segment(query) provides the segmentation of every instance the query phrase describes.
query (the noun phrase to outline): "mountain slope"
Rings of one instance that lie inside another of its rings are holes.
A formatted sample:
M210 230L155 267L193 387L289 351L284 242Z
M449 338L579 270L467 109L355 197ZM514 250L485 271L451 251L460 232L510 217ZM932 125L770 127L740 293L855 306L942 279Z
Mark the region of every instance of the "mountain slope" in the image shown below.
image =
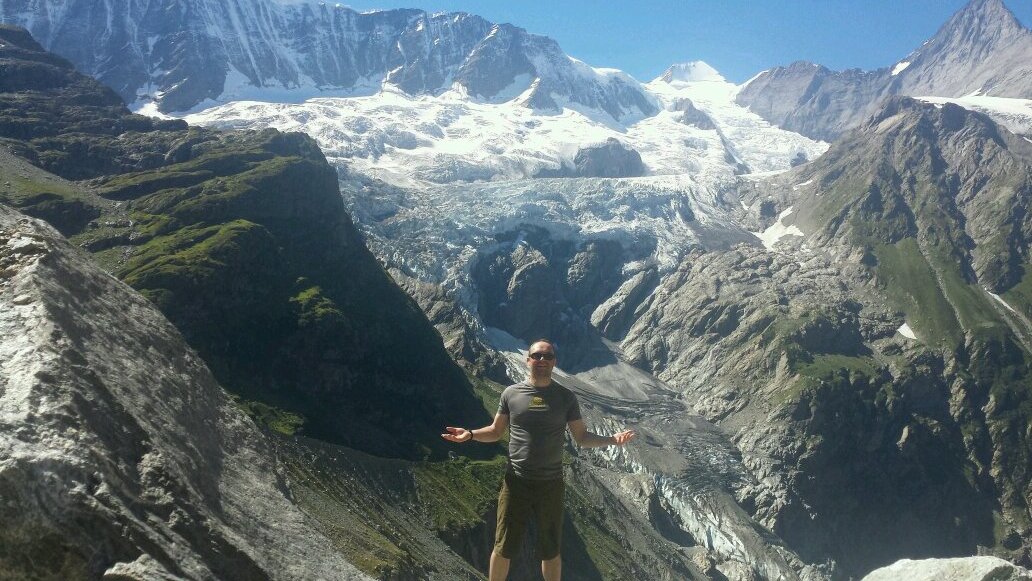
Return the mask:
M816 160L778 177L742 184L750 220L796 232L764 250L741 246L728 252L695 252L648 299L621 344L631 359L684 391L696 408L734 434L747 467L766 478L741 493L757 519L786 540L805 559L833 558L842 574L858 575L902 557L967 555L986 548L1022 563L1028 562L1028 488L1030 368L1029 313L1024 291L1029 266L1027 209L1032 195L1032 146L982 116L948 104L940 108L899 97Z
M368 579L333 551L327 538L311 531L310 522L288 498L269 443L226 396L202 362L152 304L93 265L54 230L0 204L0 331L0 490L4 496L1 566L4 578L86 579L120 575L136 578L241 579L289 579L301 577Z
M1022 26L1000 0L973 0L959 11L929 40L893 67L870 72L855 70L834 72L815 64L799 62L786 67L777 67L759 74L747 83L738 94L737 101L778 126L815 138L831 141L876 112L884 98L891 95L958 97L974 94L1027 99L1032 98L1032 32Z
M184 111L211 100L224 101L246 98L297 100L319 95L370 94L389 86L410 95L437 94L453 87L477 99L506 102L521 95L521 102L536 109L552 110L566 102L602 111L617 119L652 115L657 108L631 77L617 71L597 70L565 55L554 41L506 24L495 25L477 16L460 13L430 15L419 10L396 10L361 13L347 7L314 1L282 3L271 0L219 2L212 0L120 0L116 2L5 0L0 4L0 21L25 27L49 50L72 61L77 68L115 89L129 103L154 100L160 111Z
M236 394L292 413L308 434L373 452L417 458L432 451L443 455L445 446L437 435L445 422L476 423L487 418L463 373L450 361L437 334L414 303L393 282L364 245L341 202L335 174L312 141L304 136L271 131L231 134L186 127L181 121L161 122L128 113L115 94L74 71L69 63L48 57L22 30L0 29L0 66L29 72L7 78L6 92L0 93L0 131L8 147L47 170L71 179L92 178L88 187L55 187L16 177L0 196L43 217L77 216L64 226L75 242L94 252L104 265L156 302L212 368L220 382ZM35 87L23 79L45 79Z
M1024 27L1006 7L1002 0L972 0L966 7L952 16L934 36L894 67L899 86L897 94L917 96L929 95L957 97L974 93L999 97L1032 98L1032 31Z

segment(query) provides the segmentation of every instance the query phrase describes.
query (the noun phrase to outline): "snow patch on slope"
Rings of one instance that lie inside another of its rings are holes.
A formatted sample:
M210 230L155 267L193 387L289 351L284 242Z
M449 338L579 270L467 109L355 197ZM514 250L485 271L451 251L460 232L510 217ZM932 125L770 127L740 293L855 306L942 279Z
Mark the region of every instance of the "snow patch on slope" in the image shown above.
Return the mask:
M987 115L1013 133L1020 135L1027 135L1032 133L1032 99L1024 99L986 96L975 94L959 97L942 97L926 96L918 97L920 100L940 106L946 103L952 103L973 111L979 112Z
M804 236L804 234L797 226L784 224L783 220L793 212L793 208L790 207L780 213L775 223L761 232L753 232L767 250L774 251L776 245L780 240L786 236Z
M917 339L916 335L908 324L905 321L897 330L898 333L910 339L915 340Z
M984 288L985 292L997 302L1008 310L1013 313L1017 313L1017 311L1012 307L1001 297L997 294L992 292L987 288Z

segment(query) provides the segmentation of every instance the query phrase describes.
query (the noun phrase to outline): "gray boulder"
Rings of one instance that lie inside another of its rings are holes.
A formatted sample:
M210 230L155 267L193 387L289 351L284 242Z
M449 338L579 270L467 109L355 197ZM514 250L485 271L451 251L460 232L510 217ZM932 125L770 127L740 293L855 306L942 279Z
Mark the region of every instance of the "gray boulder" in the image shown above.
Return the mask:
M963 558L911 560L905 559L873 571L864 577L862 581L894 581L904 579L911 581L1032 581L1032 572L996 557L985 556Z

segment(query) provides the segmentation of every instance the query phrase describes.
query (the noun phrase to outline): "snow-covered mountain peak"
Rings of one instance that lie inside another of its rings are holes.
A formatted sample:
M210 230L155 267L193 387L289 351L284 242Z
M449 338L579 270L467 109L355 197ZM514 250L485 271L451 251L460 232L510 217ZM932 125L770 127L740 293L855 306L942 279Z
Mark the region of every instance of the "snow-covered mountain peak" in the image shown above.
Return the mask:
M661 75L655 80L660 80L667 83L709 81L725 81L725 78L715 69L703 61L693 61L685 63L680 63L672 65Z
M567 56L555 41L509 24L497 24L467 13L434 13L411 9L358 12L345 5L314 1L249 0L241 3L212 0L150 1L146 0L5 0L0 15L5 23L26 27L46 48L71 60L78 67L118 91L128 102L149 103L162 112L196 111L201 106L243 99L298 102L308 98L368 95L390 86L410 95L436 95L460 85L471 98L491 102L505 101L522 94L538 78L539 82L523 105L544 111L559 111L566 103L605 112L618 121L653 115L658 109L635 79L594 69Z

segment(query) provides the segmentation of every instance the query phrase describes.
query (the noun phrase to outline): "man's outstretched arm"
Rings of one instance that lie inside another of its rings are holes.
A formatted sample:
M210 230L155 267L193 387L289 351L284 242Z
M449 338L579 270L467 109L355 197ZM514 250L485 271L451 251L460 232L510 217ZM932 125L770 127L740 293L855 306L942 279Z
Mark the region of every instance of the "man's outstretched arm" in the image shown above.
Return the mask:
M621 446L634 440L637 435L633 430L626 430L610 436L601 436L588 431L584 422L582 419L579 419L568 422L569 429L574 439L580 447L588 448L592 447Z
M509 420L509 415L498 413L490 425L472 430L456 427L446 427L447 433L441 434L441 437L451 442L460 443L468 442L472 440L483 442L495 442L501 438L508 426Z

